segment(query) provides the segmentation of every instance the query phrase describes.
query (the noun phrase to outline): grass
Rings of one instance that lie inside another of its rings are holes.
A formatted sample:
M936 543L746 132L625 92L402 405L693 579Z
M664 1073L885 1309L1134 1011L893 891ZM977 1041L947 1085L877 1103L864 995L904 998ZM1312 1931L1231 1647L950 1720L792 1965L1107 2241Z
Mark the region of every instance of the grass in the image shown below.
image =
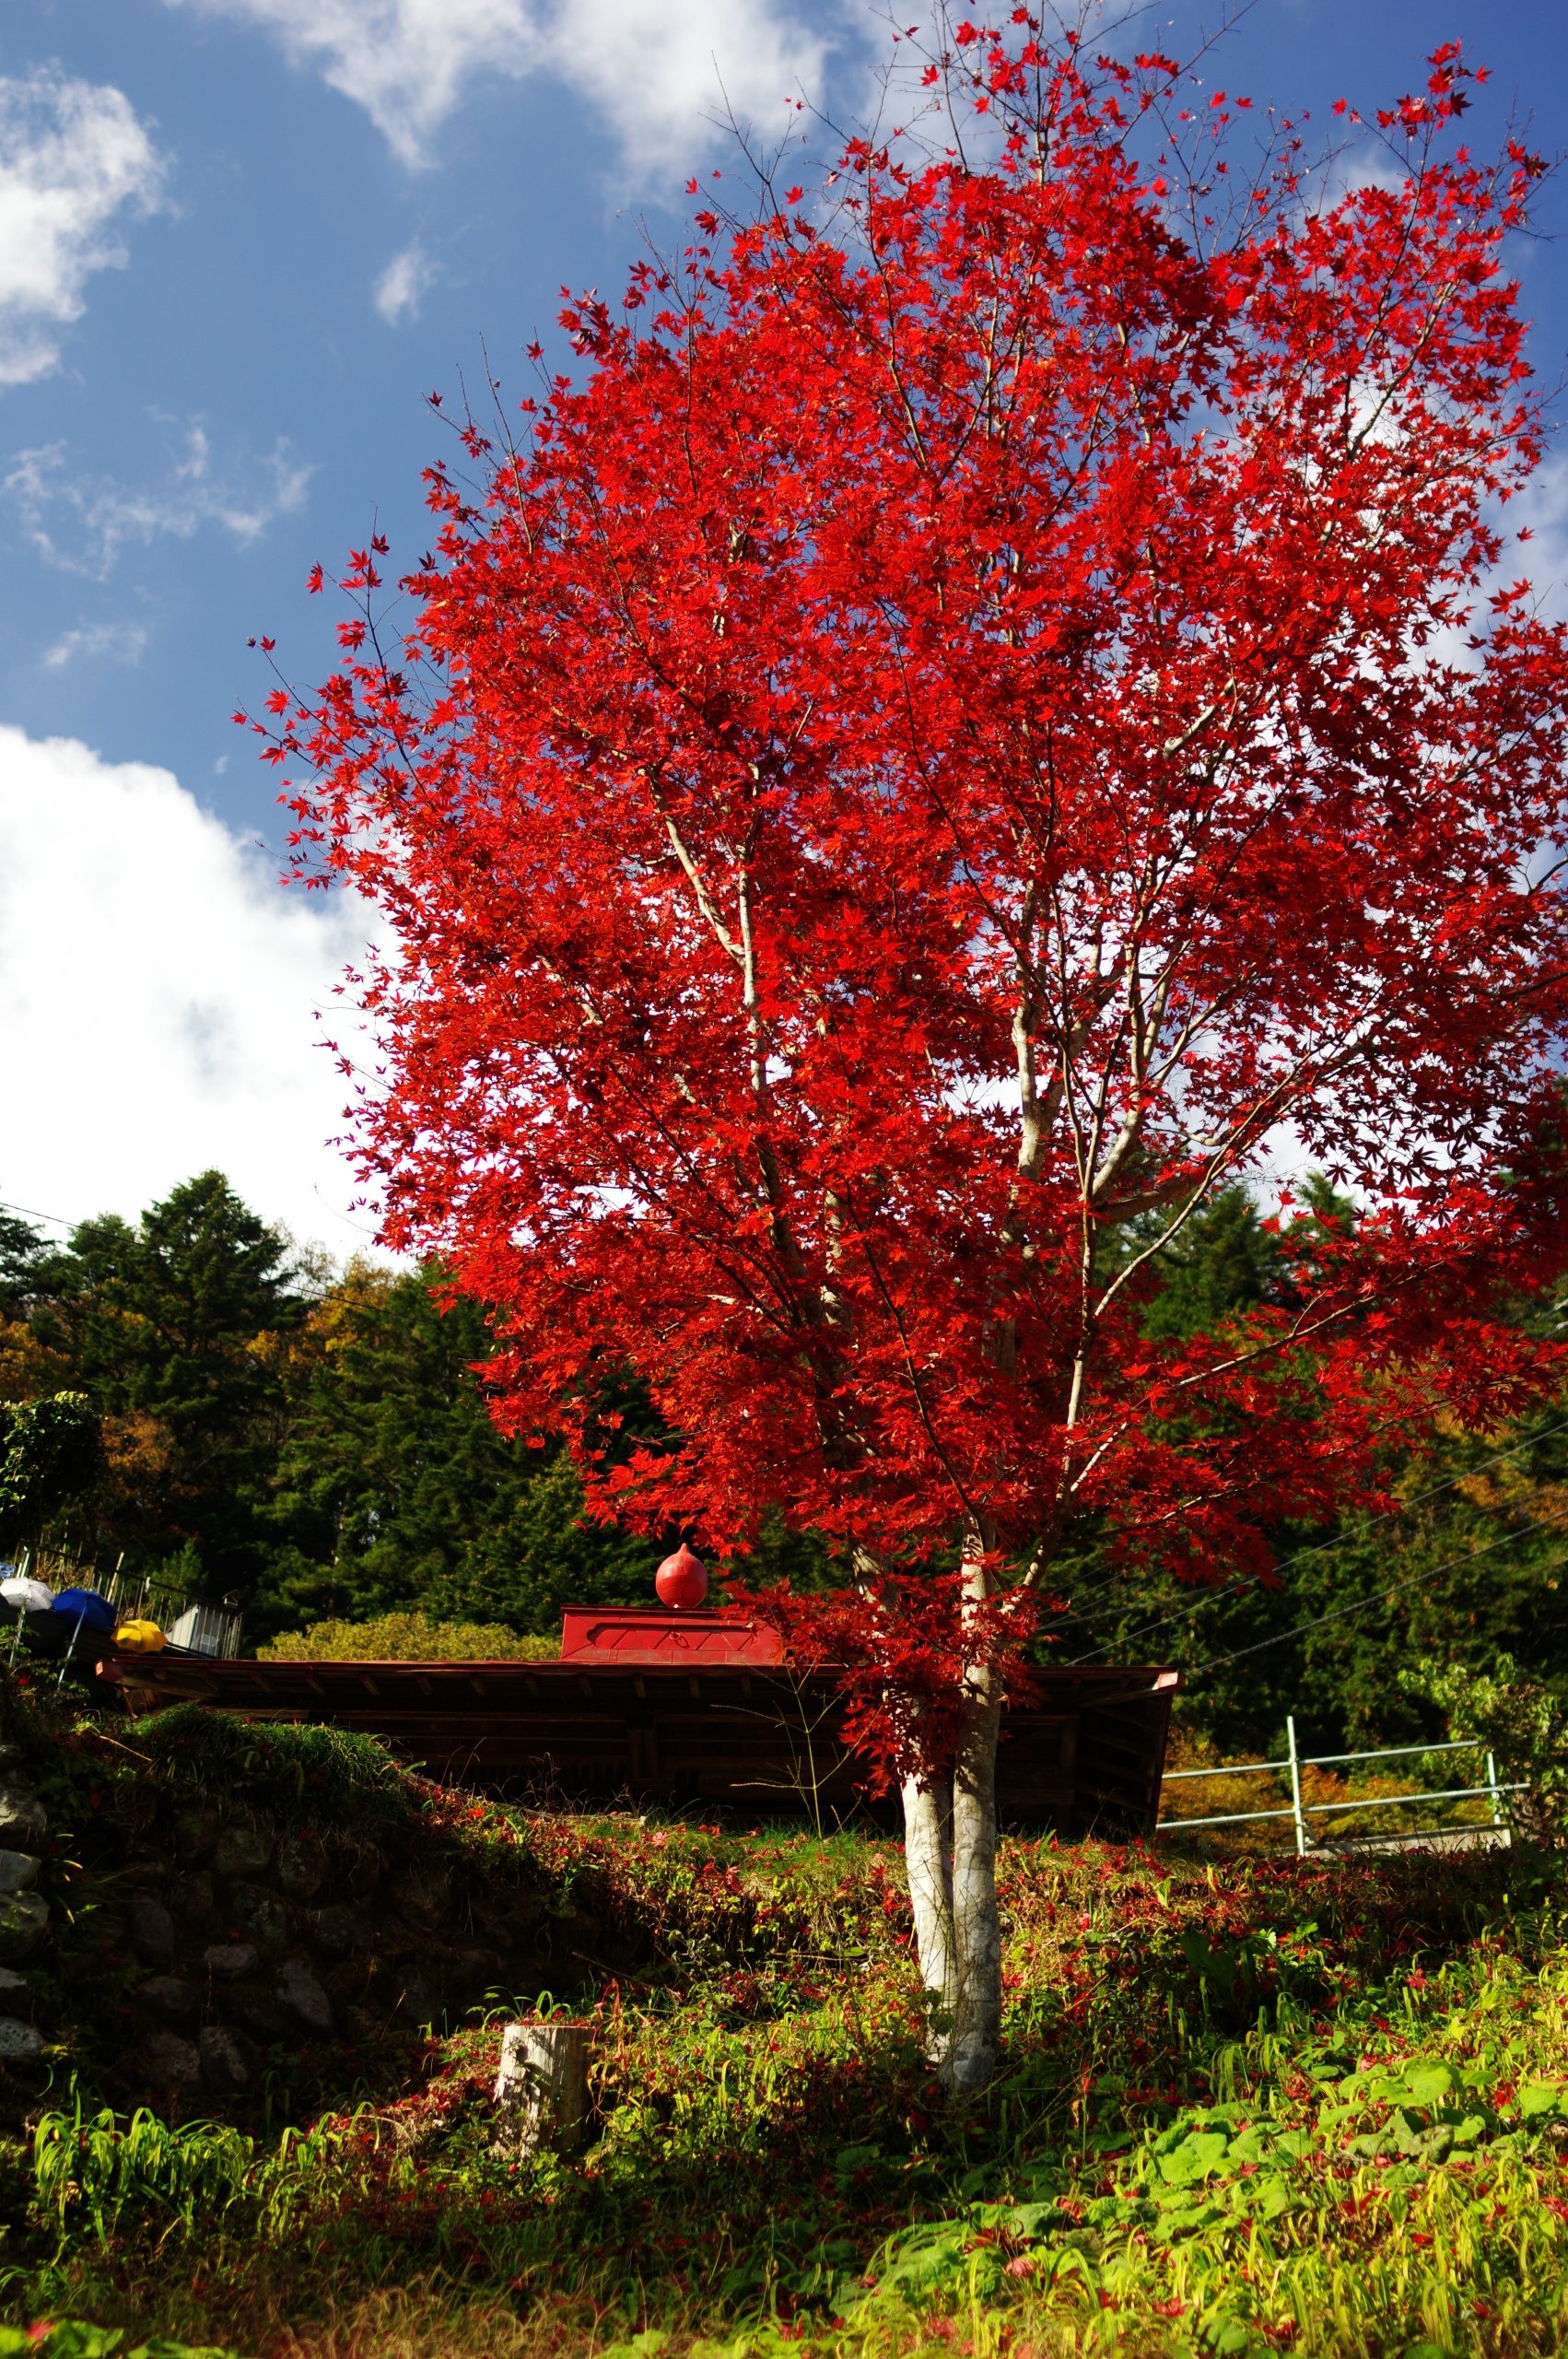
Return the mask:
M62 1954L62 2053L41 2068L0 2069L0 2348L64 2359L170 2359L209 2349L259 2359L781 2359L785 2347L839 2359L1043 2359L1081 2353L1534 2359L1568 2342L1568 1954L1560 1867L1527 1853L1325 1861L1012 1841L1002 1851L1008 2019L1005 2067L983 2105L951 2112L926 2068L900 1851L885 1837L526 1813L428 1786L366 1739L175 1712L110 1733L6 1690L0 1720L51 1802L51 1892L78 1912L81 1972ZM562 1923L598 1929L564 1945L558 2002L594 2025L596 2136L580 2160L520 2163L497 2152L489 2095L509 1989L422 2038L404 2030L381 2053L218 2122L170 2124L110 2104L111 2026L83 1895L179 1813L240 1796L290 1825L343 1825L400 1860L439 1854L475 1893L521 1878Z
M641 1970L608 1971L555 1995L595 2024L597 2138L576 2163L497 2155L488 2095L507 1994L429 2042L393 2100L332 2107L280 2135L111 2115L86 2091L42 2104L30 2140L0 2154L9 2318L92 2319L135 2344L158 2338L262 2358L430 2359L496 2353L510 2359L774 2359L785 2347L860 2359L940 2352L1041 2359L1057 2353L1530 2354L1559 2349L1568 2316L1568 1962L1555 1866L1517 1855L1325 1863L1255 1859L1224 1869L1126 1849L1014 1842L1003 1850L1009 2022L1006 2067L984 2106L951 2114L924 2067L899 1853L887 1840L763 1831L750 1837L627 1819L520 1821L482 1810L479 1840L522 1842L567 1895L586 1876L666 1925L664 1951Z
M355 1822L369 1832L391 1836L410 1826L416 1802L413 1784L386 1750L372 1739L326 1726L254 1724L184 1703L135 1721L128 1731L128 1743L161 1777L200 1797L242 1796L251 1808L266 1811L286 1825Z

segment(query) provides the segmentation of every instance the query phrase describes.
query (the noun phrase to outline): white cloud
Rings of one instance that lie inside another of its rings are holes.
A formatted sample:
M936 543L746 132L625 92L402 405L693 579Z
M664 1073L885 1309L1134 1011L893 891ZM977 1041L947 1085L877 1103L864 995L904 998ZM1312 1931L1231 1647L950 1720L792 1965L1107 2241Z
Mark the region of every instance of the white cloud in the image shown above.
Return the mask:
M377 282L373 298L375 308L386 323L395 327L418 316L422 298L437 276L417 241L392 257Z
M260 1213L345 1252L364 1242L348 1164L327 1142L338 1131L348 1087L321 1039L316 1009L338 1010L328 995L345 965L363 952L364 917L348 897L279 890L275 862L238 840L163 769L111 762L71 739L31 740L17 728L0 727L0 1087L8 1114L0 1156L0 1196L73 1219L112 1209L131 1217L185 1177L216 1165Z
M59 328L81 316L85 282L97 270L123 264L126 252L111 227L124 208L147 212L159 203L163 166L146 130L121 90L69 78L47 66L24 76L0 76L0 386L24 383L51 372L59 360Z
M1499 588L1526 575L1536 588L1538 610L1550 621L1568 620L1568 458L1555 452L1542 463L1521 493L1501 509L1496 521L1504 544L1493 585ZM1522 547L1510 539L1523 529L1530 535Z
M674 170L711 145L711 118L732 111L741 122L751 121L765 138L780 135L787 126L786 105L803 87L815 89L822 78L827 45L795 24L769 0L564 0L553 18L550 56L557 73L595 105L614 128L627 157L644 170Z
M413 166L425 160L427 140L456 106L465 82L483 73L523 74L538 62L539 45L524 0L168 0L210 16L228 16L256 24L276 36L293 61L320 71L328 83L364 108L404 163Z
M106 657L134 666L139 663L148 642L147 628L138 624L111 623L74 628L65 632L46 650L43 660L47 667L61 671L78 657Z
M790 21L778 0L168 0L166 4L246 21L272 33L291 58L364 108L403 161L412 167L428 160L429 143L472 85L500 76L517 79L546 72L580 92L606 116L635 168L663 170L706 142L704 120L726 102L767 131L782 123L786 94L819 78L827 44Z
M113 477L69 475L65 445L57 443L18 452L0 491L13 505L32 545L47 562L64 571L106 580L126 543L146 545L163 535L188 541L205 525L216 524L247 546L278 517L301 509L313 468L296 460L286 440L248 467L216 468L207 432L198 420L183 428L183 452L161 484L142 489L123 485Z

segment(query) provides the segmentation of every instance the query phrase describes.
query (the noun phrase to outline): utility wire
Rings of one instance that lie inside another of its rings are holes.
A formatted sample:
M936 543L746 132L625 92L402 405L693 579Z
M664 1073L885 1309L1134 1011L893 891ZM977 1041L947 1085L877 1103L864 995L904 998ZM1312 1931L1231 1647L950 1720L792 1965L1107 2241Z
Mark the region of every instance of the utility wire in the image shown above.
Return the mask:
M1375 1511L1368 1522L1373 1524L1408 1513L1504 1460L1517 1456L1539 1444L1568 1430L1568 1418L1496 1451L1406 1501ZM1242 1577L1213 1590L1205 1590L1193 1602L1127 1633L1099 1642L1083 1655L1070 1660L1067 1667L1088 1661L1113 1643L1119 1648L1192 1615L1208 1604L1237 1593L1251 1586L1250 1577ZM1276 1568L1282 1574L1314 1556L1335 1552L1358 1534L1342 1534L1335 1539L1298 1550ZM1070 1615L1079 1610L1070 1604Z
M1529 1532L1561 1528L1568 1519L1568 1508L1557 1517L1532 1520L1477 1548L1445 1560L1418 1575L1410 1576L1353 1603L1305 1622L1293 1624L1265 1638L1200 1664L1186 1675L1192 1679L1312 1630L1343 1620L1404 1590L1422 1585L1456 1566L1472 1562L1518 1540Z
M1514 1457L1568 1430L1568 1418L1492 1452L1452 1476L1393 1506L1375 1509L1367 1520L1371 1524L1406 1514L1504 1460ZM1278 1569L1284 1571L1312 1556L1331 1552L1342 1546L1349 1535L1341 1533L1338 1538L1296 1551ZM1199 1604L1246 1585L1244 1578L1204 1593ZM1090 1593L1091 1603L1103 1602L1113 1594L1114 1581ZM1185 1617L1184 1614L1175 1614L1147 1626L1153 1629L1164 1625L1164 1621ZM1071 1602L1067 1613L1077 1616L1082 1609Z
M30 1218L41 1220L62 1228L70 1229L82 1225L59 1215L0 1200L0 1209L21 1214Z

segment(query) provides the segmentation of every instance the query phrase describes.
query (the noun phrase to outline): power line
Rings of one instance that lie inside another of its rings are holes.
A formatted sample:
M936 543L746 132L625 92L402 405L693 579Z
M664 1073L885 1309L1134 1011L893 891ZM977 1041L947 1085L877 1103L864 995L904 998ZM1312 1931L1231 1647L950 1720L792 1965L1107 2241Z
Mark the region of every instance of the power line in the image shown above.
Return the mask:
M1368 1522L1375 1523L1408 1513L1505 1459L1515 1457L1542 1442L1568 1430L1568 1418L1496 1451L1406 1501L1375 1511ZM1250 1585L1246 1579L1239 1579L1204 1592L1191 1603L1131 1631L1100 1642L1079 1658L1070 1659L1069 1667L1090 1661L1114 1642L1118 1648L1188 1617L1206 1605L1239 1592ZM1334 1552L1346 1544L1347 1534L1295 1552L1277 1568L1282 1574L1312 1557Z
M21 1214L29 1218L41 1220L66 1229L72 1229L82 1225L77 1222L34 1208L25 1206L0 1200L0 1209Z
M1450 1558L1347 1606L1289 1626L1248 1646L1199 1665L1186 1676L1192 1679L1312 1630L1345 1619L1404 1590L1422 1585L1454 1567L1472 1562L1509 1544L1531 1532L1561 1528L1568 1519L1568 1508L1557 1517L1533 1520L1474 1549Z

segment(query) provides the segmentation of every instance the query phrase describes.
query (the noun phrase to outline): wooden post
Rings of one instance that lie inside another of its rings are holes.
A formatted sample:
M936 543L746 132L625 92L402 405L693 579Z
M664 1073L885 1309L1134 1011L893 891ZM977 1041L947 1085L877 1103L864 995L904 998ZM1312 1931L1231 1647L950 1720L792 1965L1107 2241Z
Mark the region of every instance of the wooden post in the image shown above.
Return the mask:
M576 2152L583 2142L588 2124L587 2067L590 2050L590 2027L580 2022L548 2021L511 2023L505 2027L494 2101L504 2118L503 2142L521 2154L530 2154L550 2148L564 2154Z

